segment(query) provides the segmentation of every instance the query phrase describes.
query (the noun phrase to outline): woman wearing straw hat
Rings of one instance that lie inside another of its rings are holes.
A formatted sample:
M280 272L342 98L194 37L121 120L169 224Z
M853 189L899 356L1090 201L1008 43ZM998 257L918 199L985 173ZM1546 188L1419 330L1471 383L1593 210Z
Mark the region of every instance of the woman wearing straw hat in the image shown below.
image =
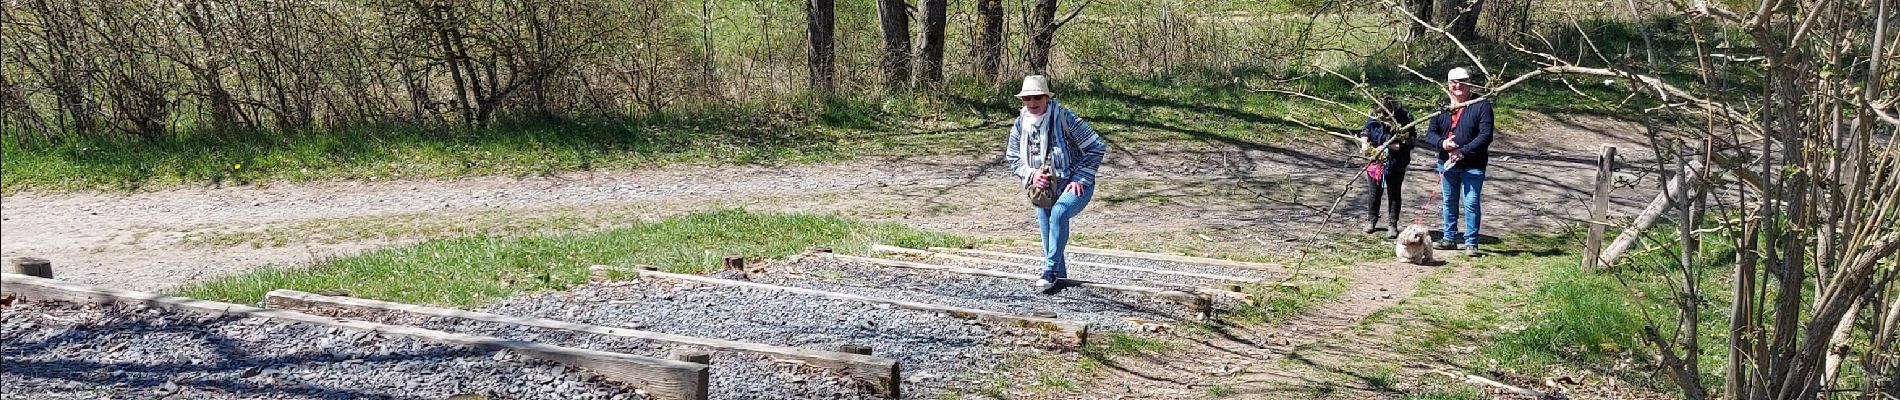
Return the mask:
M1032 75L1025 78L1017 97L1022 103L1021 112L1011 129L1005 158L1029 194L1035 208L1045 256L1045 265L1037 286L1044 294L1053 294L1061 289L1060 282L1067 277L1065 249L1070 236L1070 220L1084 209L1092 196L1096 185L1096 172L1108 149L1102 138L1078 116L1055 101L1046 76Z

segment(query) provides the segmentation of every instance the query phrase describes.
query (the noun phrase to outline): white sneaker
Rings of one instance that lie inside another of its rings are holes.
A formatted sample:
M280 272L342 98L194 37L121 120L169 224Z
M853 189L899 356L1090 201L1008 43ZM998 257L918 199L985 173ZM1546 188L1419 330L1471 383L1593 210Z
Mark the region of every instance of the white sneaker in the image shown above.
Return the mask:
M1039 290L1047 289L1053 286L1053 283L1045 279L1038 279L1035 287Z

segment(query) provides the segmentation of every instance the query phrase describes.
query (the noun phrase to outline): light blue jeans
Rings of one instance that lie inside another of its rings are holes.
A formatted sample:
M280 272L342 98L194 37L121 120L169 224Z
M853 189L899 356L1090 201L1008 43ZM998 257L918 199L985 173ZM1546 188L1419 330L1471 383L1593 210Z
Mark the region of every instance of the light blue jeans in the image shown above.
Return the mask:
M1441 185L1443 218L1443 239L1448 242L1465 244L1470 248L1476 248L1479 242L1481 214L1481 190L1486 177L1484 169L1454 168L1443 170L1441 165L1442 181ZM1458 224L1461 213L1464 218L1465 230L1461 233Z
M1070 237L1070 220L1084 209L1093 196L1093 185L1086 185L1081 195L1064 190L1062 194L1050 208L1035 208L1045 255L1045 265L1041 277L1052 282L1061 279L1067 278L1065 250Z

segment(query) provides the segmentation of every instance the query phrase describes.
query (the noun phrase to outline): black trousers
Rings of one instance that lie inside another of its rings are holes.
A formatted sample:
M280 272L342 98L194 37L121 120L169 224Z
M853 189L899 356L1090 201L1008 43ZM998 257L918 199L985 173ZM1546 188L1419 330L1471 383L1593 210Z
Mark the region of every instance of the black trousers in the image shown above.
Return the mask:
M1385 167L1384 176L1379 180L1370 180L1365 198L1368 215L1368 220L1371 225L1376 225L1380 222L1381 210L1381 203L1389 203L1385 208L1389 210L1388 225L1397 225L1399 214L1402 208L1402 188L1407 168L1410 162L1409 157L1395 157L1385 161Z

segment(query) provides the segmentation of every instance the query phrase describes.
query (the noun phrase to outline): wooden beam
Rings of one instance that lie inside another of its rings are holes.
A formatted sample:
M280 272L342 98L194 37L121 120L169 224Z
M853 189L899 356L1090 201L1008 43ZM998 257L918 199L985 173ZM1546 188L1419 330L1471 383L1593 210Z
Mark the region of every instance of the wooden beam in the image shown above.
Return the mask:
M346 309L358 311L381 311L422 315L580 332L693 346L718 350L753 353L784 360L794 360L820 367L842 371L848 374L877 384L881 393L897 399L901 382L899 367L894 359L783 346L715 339L576 323L542 318L509 316L487 313L346 297L332 297L284 289L279 289L266 294L265 303L272 308L308 311L323 309Z
M1270 271L1287 271L1286 267L1272 264L1178 255L1129 251L1123 250L1096 248L1081 246L1071 245L1066 248L1070 252L1130 258L1221 266Z
M963 249L953 249L933 247L928 251L881 245L874 245L872 250L904 254L911 254L970 262L991 263L1021 266L1026 265L1004 261L947 254L941 251L952 251L991 256L1039 260L1039 257L1020 255L1008 253ZM1198 277L1209 279L1248 283L1266 286L1295 287L1304 286L1300 283L1276 281L1270 282L1258 279L1176 271L1158 270L1098 263L1070 261L1071 265L1086 266ZM1223 284L1219 288L1201 287L1192 287L1194 293L1230 298L1252 304L1257 301L1257 297L1240 290L1229 288L1235 285Z
M846 300L889 305L909 309L944 313L957 318L975 320L982 322L1024 327L1058 333L1066 344L1079 347L1087 343L1089 324L1077 321L1017 315L992 311L899 300L869 297L851 294L715 278L696 275L678 274L655 271L597 265L590 267L590 275L605 276L604 271L611 270L635 273L641 278L669 279L695 282L705 284L744 287L810 295Z
M833 254L823 255L842 260L855 261L881 266L941 271L969 275L985 276L1032 281L1041 279L1035 275L1010 273L998 271L894 260ZM1206 304L1205 296L1176 290L1139 286L1108 284L1076 280L1063 279L1064 284L1081 287L1117 291L1154 297L1194 307Z
M32 257L19 257L10 260L7 273L26 275L49 279L54 279L51 267L51 262L45 259Z
M331 318L289 311L265 309L235 304L97 287L15 274L0 274L0 290L14 294L23 300L68 302L73 303L142 305L176 311L307 323L318 326L348 329L466 346L490 351L507 350L531 357L588 369L606 378L633 385L664 399L703 400L708 398L709 366L619 353L564 347L490 337L443 332L419 328Z
M880 245L875 245L872 250L908 254L912 254L973 262L983 262L1016 265L1024 265L1010 262L984 258L960 256L944 253L946 251L977 255L1033 261L1041 261L1043 257L1010 253L970 249L956 249L933 247L927 251ZM1070 265L1159 274L1191 277L1205 279L1249 283L1264 283L1265 279L1239 277L1235 276L1138 267L1113 264L1081 261L1067 261Z

